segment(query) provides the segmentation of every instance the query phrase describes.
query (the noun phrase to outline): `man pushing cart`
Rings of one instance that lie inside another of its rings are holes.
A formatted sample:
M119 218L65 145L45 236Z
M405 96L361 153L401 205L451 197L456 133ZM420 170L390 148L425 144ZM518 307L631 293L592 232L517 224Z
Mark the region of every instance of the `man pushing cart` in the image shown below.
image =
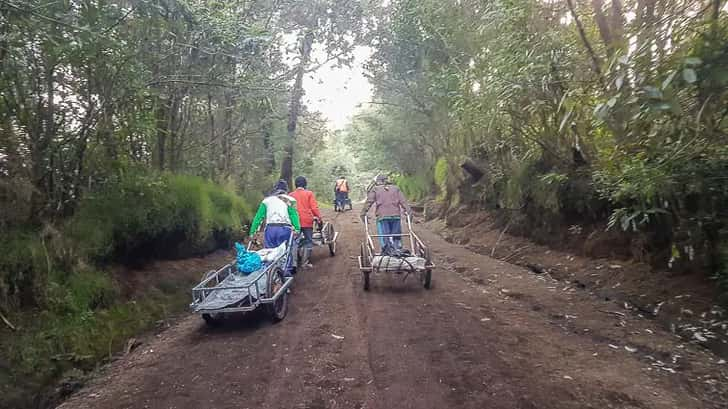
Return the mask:
M193 312L200 314L207 324L213 326L219 324L222 317L228 314L252 311L263 305L274 322L282 320L287 313L289 288L293 281L292 273L295 267L297 236L301 229L295 199L289 196L287 182L280 180L269 195L261 203L251 225L248 249L238 245L238 261L209 272L204 276L201 282L192 289L192 302L190 306ZM250 252L253 238L264 219L266 223L264 233L264 249Z
M406 199L400 189L395 185L388 183L387 176L379 174L375 180L375 184L367 193L367 198L361 213L362 221L365 218L370 208L375 205L375 212L380 245L384 249L389 242L396 249L402 249L401 231L402 233L401 214L410 215L411 209Z
M380 175L375 179L375 184L367 193L367 199L361 214L361 218L364 224L367 239L361 245L361 252L359 258L359 266L363 276L364 290L368 291L370 287L370 275L374 273L389 272L397 274L405 273L405 279L411 274L417 275L425 288L429 289L431 285L431 271L434 266L429 249L412 230L411 219L411 209L401 191L395 186L388 183L386 176ZM367 213L374 205L377 221L377 234L370 234ZM403 235L402 231L402 216L404 212L406 222L407 232ZM409 249L404 248L402 241L403 236L407 237L409 242ZM377 253L373 238L379 238L380 251Z

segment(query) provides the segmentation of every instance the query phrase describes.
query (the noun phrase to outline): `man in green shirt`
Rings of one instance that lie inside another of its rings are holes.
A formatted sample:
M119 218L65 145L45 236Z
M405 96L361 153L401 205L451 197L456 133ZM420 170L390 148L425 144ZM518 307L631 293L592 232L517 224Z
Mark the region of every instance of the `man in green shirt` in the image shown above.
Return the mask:
M292 234L298 234L301 230L299 216L296 207L296 200L292 197L288 195L288 184L283 180L279 180L270 195L265 198L261 203L252 222L249 235L252 238L259 228L264 219L266 223L264 233L264 248L275 248L279 246L283 243L287 243ZM289 250L292 256L289 259L289 265L287 269L288 274L294 273L291 263L295 258L296 250L295 248L296 240L293 240L293 248Z

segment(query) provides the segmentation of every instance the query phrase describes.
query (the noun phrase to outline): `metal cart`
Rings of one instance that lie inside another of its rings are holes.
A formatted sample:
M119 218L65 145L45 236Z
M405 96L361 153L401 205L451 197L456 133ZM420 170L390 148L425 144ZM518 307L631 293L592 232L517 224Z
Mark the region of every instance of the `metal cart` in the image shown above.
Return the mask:
M370 234L368 217L364 216L365 241L361 243L359 257L358 255L359 268L362 274L364 291L369 291L371 275L381 273L405 274L404 280L412 274L418 277L419 282L427 289L431 289L432 270L435 266L432 259L430 250L421 240L412 229L411 217L407 215L406 220L406 231L398 235ZM409 241L409 257L394 257L386 255L381 252L376 252L375 239L399 237L405 242Z
M285 319L288 309L289 288L292 284L294 278L284 274L289 263L294 236L292 234L287 243L285 252L279 255L269 262L264 262L263 267L259 270L246 275L239 274L234 263L228 264L217 270L210 271L204 275L203 280L192 289L192 302L189 306L193 312L201 315L207 324L211 326L217 326L224 315L234 313L243 313L252 311L262 306L274 323ZM248 245L249 250L251 246L252 241Z

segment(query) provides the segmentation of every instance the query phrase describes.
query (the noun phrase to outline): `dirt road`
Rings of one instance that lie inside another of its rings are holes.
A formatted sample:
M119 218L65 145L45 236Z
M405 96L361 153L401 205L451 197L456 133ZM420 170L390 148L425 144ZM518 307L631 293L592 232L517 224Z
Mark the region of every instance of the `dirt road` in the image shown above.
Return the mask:
M469 251L424 230L421 235L435 249L436 264L432 291L423 290L413 279L406 283L386 278L375 278L371 293L363 292L356 262L362 227L352 211L336 218L337 228L342 232L337 257L330 258L326 249L315 249L315 268L301 273L292 292L290 315L281 323L272 325L257 315L231 321L220 329L208 330L198 316L189 316L112 365L108 372L61 406L65 408L349 408L438 408L683 408L726 407L728 368L715 357L659 328L647 318L610 313L616 306L589 293Z

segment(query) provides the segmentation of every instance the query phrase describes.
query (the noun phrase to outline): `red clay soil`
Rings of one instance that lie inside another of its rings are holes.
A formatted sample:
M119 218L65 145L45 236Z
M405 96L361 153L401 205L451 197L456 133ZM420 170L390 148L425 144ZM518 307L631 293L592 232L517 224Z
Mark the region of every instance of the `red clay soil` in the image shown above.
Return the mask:
M725 408L727 403L728 367L704 348L685 342L647 318L601 312L616 310L614 303L541 275L535 275L518 266L501 262L448 242L419 224L423 239L434 249L436 264L432 290L424 290L412 277L403 283L400 277L376 276L370 292L364 292L356 260L363 229L352 211L336 218L335 223L341 233L337 256L329 257L326 248L315 249L314 268L300 273L292 293L288 318L274 326L257 314L229 320L222 328L208 329L199 317L190 315L116 362L104 374L63 404L60 408L259 408L415 408L419 409L466 408Z

